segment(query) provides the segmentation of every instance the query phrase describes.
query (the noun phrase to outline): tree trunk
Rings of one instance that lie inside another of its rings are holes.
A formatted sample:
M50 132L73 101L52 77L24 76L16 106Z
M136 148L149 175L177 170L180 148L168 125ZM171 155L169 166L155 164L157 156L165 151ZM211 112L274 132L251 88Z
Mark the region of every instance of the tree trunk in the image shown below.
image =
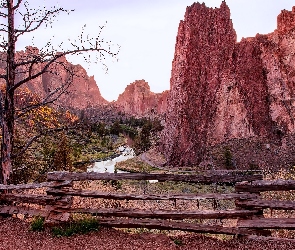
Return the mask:
M15 44L16 40L15 38L14 21L14 17L13 0L7 0L8 12L8 39L7 62L7 72L6 87L4 97L2 120L2 133L1 156L1 174L0 181L4 184L10 184L10 180L12 172L12 153L13 147L14 125L14 114L15 110L14 105L14 91L10 89L13 87L15 79Z
M13 95L7 95L5 98L4 111L2 125L2 140L1 155L2 163L1 161L2 169L2 175L3 181L2 179L3 184L10 184L10 179L12 172L12 160L11 158L13 146L13 139L14 119L14 114Z

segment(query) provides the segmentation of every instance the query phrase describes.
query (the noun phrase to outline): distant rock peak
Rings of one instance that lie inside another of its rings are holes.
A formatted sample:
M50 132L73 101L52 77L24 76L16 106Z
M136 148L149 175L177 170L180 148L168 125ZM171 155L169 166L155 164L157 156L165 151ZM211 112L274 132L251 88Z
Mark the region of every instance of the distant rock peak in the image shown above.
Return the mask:
M159 115L165 112L167 107L167 103L168 91L161 93L157 94L150 91L150 87L148 83L144 80L137 80L127 86L122 94L120 94L115 104L120 110L128 114L138 116L142 116Z

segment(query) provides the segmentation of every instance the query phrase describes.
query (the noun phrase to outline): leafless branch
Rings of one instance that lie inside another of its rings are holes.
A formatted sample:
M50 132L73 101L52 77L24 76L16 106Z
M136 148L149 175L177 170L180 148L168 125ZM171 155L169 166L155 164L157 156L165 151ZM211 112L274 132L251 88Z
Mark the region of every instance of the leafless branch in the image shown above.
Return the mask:
M26 145L23 146L20 152L17 152L19 153L15 155L14 154L12 158L16 158L22 155L33 143L34 142L43 135L41 134L39 134L35 136L30 139L26 144Z
M7 18L8 16L6 13L2 12L0 12L0 17Z
M68 11L62 8L57 9L52 11L47 11L45 14L45 16L38 20L30 20L31 18L30 19L26 20L25 17L23 19L25 23L25 29L17 29L15 30L16 34L16 37L18 37L26 33L32 32L36 30L44 23L48 21L50 16L56 14L60 12L66 12ZM36 24L35 25L35 26L32 25ZM31 15L29 16L31 17Z
M16 118L17 119L21 117L27 113L32 110L41 107L39 106L44 106L53 103L58 99L64 94L68 93L67 91L73 81L74 77L83 77L85 76L78 75L75 71L75 67L71 65L67 65L63 62L56 61L54 66L61 66L68 74L68 79L58 87L48 93L48 95L41 101L35 104L31 105L25 107L20 110L16 110L17 115ZM53 75L52 76L58 76L59 74L57 69L55 68L49 70L45 73ZM24 72L27 73L27 71Z
M0 41L0 49L1 47L3 51L7 51L7 49L8 45L6 40L5 39L3 35L1 38L0 36L0 40L2 37L2 41Z
M26 0L23 5L24 5L25 11L24 13L18 11L19 15L21 15L23 20L23 28L15 29L16 38L17 38L25 33L32 32L38 29L41 25L45 24L47 26L52 24L54 19L58 14L62 12L67 12L69 15L69 13L74 10L67 10L63 8L55 8L55 7L47 11L46 7L45 7L38 9L34 9L29 8L29 4Z
M23 0L18 0L17 3L13 8L14 10L18 9Z
M24 108L20 110L16 110L17 113L18 111L16 118L14 119L17 119L23 116L29 112L33 110L42 106L45 106L53 103L61 97L61 95L65 94L68 88L70 87L71 83L72 82L67 82L67 84L64 84L58 88L48 94L41 102L31 105L29 105Z
M0 37L0 61L1 73L0 78L6 79L6 85L0 98L0 110L2 117L2 142L1 152L0 181L8 185L12 171L12 162L10 158L18 156L24 152L42 135L46 135L49 131L45 129L38 123L34 133L40 133L31 138L20 150L20 154L14 155L13 151L15 112L19 112L20 116L33 109L51 103L60 97L60 95L66 92L73 81L74 74L65 75L69 78L64 80L64 75L60 75L62 80L60 87L55 86L53 91L44 90L47 95L40 103L40 98L33 98L33 101L21 99L22 105L26 102L31 105L19 111L15 109L15 96L18 88L44 74L50 74L58 76L61 62L65 62L66 55L78 55L85 54L84 58L86 62L90 62L90 56L86 57L88 52L95 52L96 60L104 64L106 55L116 56L119 51L115 53L111 52L112 43L105 41L99 37L104 26L101 26L98 37L92 38L84 33L86 25L83 27L81 35L75 40L69 40L70 48L62 49L63 42L60 45L61 53L57 52L51 40L46 44L45 49L40 51L31 47L33 51L20 52L17 55L16 48L16 43L19 37L26 33L35 31L42 25L51 26L55 17L62 12L70 13L72 11L56 7L49 9L45 6L38 9L30 8L27 0L0 0L0 17L5 18L8 26L0 25L0 32L9 32ZM17 15L23 20L22 25L15 27L15 22ZM57 128L53 131L64 130L64 128ZM69 71L72 64L69 63ZM32 116L36 115L32 112ZM7 72L7 75L2 73ZM2 105L5 104L5 109ZM32 102L39 102L35 104Z

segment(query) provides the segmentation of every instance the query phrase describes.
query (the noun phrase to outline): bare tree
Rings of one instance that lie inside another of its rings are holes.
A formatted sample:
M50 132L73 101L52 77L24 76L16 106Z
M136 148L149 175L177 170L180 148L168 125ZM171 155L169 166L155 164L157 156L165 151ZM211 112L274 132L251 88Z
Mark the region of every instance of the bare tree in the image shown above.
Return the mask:
M99 36L93 37L85 34L84 28L78 38L74 40L69 40L69 47L63 49L64 44L63 42L58 46L59 52L53 48L51 40L39 51L35 48L29 47L24 55L16 54L16 44L20 36L33 32L43 25L50 26L57 15L61 13L68 13L73 11L58 7L34 9L30 8L28 1L20 0L0 0L0 17L2 20L0 24L1 39L0 44L1 53L0 60L0 66L4 69L0 77L4 83L4 87L1 91L0 98L0 109L2 133L1 156L1 160L0 183L9 184L12 172L12 166L14 139L14 130L16 118L37 107L53 102L66 92L72 82L74 77L81 77L76 74L75 69L65 62L65 56L86 53L85 60L88 60L89 52L94 55L97 61L104 62L106 55L116 56L119 50L113 54L110 42L106 42L100 35L104 26L100 28ZM57 77L60 67L68 72L66 79L60 76L62 84L49 91L46 96L42 97L39 103L28 106L20 110L16 110L15 105L15 94L18 89L25 84L36 79L44 74L49 74L53 77ZM22 23L19 27L15 27L15 20L16 16L21 17Z

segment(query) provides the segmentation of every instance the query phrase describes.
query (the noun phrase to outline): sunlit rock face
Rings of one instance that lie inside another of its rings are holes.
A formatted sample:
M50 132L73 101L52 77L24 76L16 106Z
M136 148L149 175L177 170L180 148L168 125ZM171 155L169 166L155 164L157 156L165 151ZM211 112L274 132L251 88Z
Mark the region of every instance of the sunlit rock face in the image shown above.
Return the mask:
M115 104L120 110L128 114L139 116L145 116L160 115L164 113L167 109L167 105L168 91L165 91L161 93L155 93L151 92L150 87L145 80L137 80L127 86L122 94L120 94Z
M267 138L268 141L278 141L285 135L294 132L295 102L295 8L291 11L284 10L278 17L278 28L273 33L244 39L237 43L236 34L230 16L230 11L224 0L219 8L207 8L205 4L195 3L186 9L184 20L180 22L176 42L170 85L170 94L168 99L166 125L161 140L161 149L170 165L189 165L200 164L209 148L233 139Z

